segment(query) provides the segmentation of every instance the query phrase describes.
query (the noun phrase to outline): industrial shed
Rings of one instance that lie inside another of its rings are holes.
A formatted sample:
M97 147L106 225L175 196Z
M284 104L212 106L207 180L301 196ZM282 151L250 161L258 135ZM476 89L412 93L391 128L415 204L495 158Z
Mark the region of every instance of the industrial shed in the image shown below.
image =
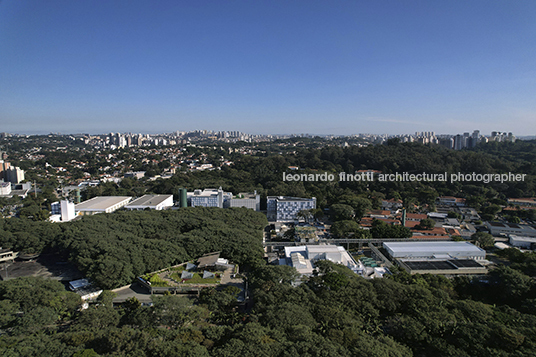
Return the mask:
M383 246L390 256L394 258L407 260L412 259L471 259L478 260L485 259L486 251L468 242L442 241L437 242L387 242L383 243Z

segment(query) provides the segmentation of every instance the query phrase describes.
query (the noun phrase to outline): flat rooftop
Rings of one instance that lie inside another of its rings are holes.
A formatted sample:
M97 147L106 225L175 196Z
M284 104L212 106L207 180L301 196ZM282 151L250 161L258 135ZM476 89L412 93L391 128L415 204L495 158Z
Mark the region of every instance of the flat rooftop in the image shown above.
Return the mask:
M259 194L251 193L239 193L239 194L233 197L233 199L256 199L258 195Z
M309 198L290 197L280 196L268 196L267 199L276 199L279 201L300 201L298 202L305 201L310 201L314 199L315 199L315 197Z
M91 211L93 210L98 211L103 211L111 207L121 203L127 202L133 197L123 196L98 196L83 202L79 204L75 205L75 211Z
M508 228L520 230L525 231L531 231L531 232L535 231L534 227L531 226L526 224L503 223L499 222L487 222L487 224L491 227L501 228L505 228L508 229Z
M481 254L486 252L484 250L468 242L444 241L440 241L436 242L386 242L382 245L387 249L392 251L396 254L399 255L403 254L412 255L416 253L429 254L429 255L440 254L447 252L458 252L470 254L471 253Z
M205 189L201 190L197 189L192 192L187 192L187 197L191 198L192 197L213 197L218 196L219 192L222 192L222 194L227 196L232 195L230 192L226 192L222 190L218 189L207 188L209 189Z
M131 202L126 206L127 208L131 206L145 206L149 207L156 206L160 204L171 197L173 197L173 195L145 195Z
M207 267L214 266L218 260L220 256L220 252L212 252L214 253L209 253L202 256L203 257L198 258L198 266L199 268L203 268Z
M438 261L403 261L411 270L454 270L466 268L485 268L480 264L473 260L442 260Z
M509 238L514 241L528 242L532 243L536 243L536 238L532 237L519 236L515 235L509 235Z

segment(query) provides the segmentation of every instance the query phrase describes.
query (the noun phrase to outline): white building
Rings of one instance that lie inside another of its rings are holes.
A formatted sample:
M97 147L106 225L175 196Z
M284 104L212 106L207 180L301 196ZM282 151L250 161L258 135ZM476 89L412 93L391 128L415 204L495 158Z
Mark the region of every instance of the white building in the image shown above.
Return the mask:
M447 259L468 259L481 260L485 259L486 251L468 242L462 241L461 242L451 241L425 242L412 242L384 242L383 246L391 257L404 260Z
M12 190L11 187L11 183L7 182L0 182L0 196L8 196L10 195Z
M493 236L507 235L509 234L532 237L536 237L536 229L531 226L527 225L510 223L492 222L486 222L485 224L488 229Z
M166 209L172 207L174 203L173 200L173 195L145 195L131 202L125 206L125 209L130 210L142 210L146 209L161 210Z
M225 208L229 207L229 202L232 197L232 193L228 192L224 192L221 187L218 189L205 189L202 191L198 189L193 192L188 192L187 195L188 204L193 207L199 206L206 207L214 207Z
M490 263L484 259L486 254L484 250L468 242L442 241L436 242L384 242L383 246L391 257L395 259L397 264L410 274L436 274L450 276L487 274L487 268L484 266Z
M2 249L0 246L0 262L11 262L15 260L16 254L10 249Z
M63 200L60 202L61 216L61 221L64 222L70 221L76 217L75 210L75 204L67 200Z
M98 196L83 202L79 204L75 205L75 210L78 215L91 215L99 213L110 213L114 211L127 205L133 197L119 196Z
M509 237L509 242L511 246L527 249L533 249L533 247L536 247L536 238L523 236L511 235Z
M256 191L253 193L240 193L234 197L231 198L229 207L243 207L255 210L256 211L260 211L260 194L259 196Z
M97 298L103 291L103 290L95 286L90 282L86 279L78 279L80 280L71 281L69 284L69 288L74 292L80 295L81 299L85 301L89 300L93 300Z
M306 245L304 246L297 246L285 247L285 259L280 260L280 265L286 265L293 266L301 275L311 275L315 267L314 265L315 261L322 260L327 260L346 266L356 273L361 274L364 269L364 265L360 262L356 262L348 252L342 246L328 245Z

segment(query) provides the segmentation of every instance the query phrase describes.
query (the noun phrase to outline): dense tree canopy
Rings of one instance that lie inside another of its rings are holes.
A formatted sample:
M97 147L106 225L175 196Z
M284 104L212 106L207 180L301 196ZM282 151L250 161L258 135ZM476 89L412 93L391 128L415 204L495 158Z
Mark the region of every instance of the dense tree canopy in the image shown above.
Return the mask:
M295 288L291 283L296 279L296 271L286 266L260 265L250 273L254 306L249 310L238 309L236 299L238 291L235 287L204 289L198 299L175 296L155 296L152 308L130 301L119 308L113 308L101 302L79 312L80 297L64 290L60 283L40 278L16 279L0 283L0 303L3 313L0 319L0 352L4 355L75 356L120 355L157 356L233 356L239 353L245 356L353 356L366 355L381 357L438 356L533 356L536 346L536 311L529 312L512 306L534 296L534 282L518 270L503 266L493 273L499 283L486 286L476 283L466 284L466 279L447 279L441 276L423 275L413 276L400 272L387 279L365 280L344 267L322 260L317 266L318 274ZM480 301L465 297L469 293L478 298L478 289L493 289L492 302ZM516 261L526 261L530 256L509 252L505 255ZM32 293L32 300L27 302L27 292Z
M46 248L67 252L82 272L92 279L102 288L111 288L127 284L133 281L136 276L195 258L212 251L220 251L223 256L240 265L251 265L262 258L262 230L267 223L266 218L263 214L243 208L224 209L197 207L166 211L127 211L83 217L81 220L59 224L26 220L0 220L0 246L26 252L40 252Z

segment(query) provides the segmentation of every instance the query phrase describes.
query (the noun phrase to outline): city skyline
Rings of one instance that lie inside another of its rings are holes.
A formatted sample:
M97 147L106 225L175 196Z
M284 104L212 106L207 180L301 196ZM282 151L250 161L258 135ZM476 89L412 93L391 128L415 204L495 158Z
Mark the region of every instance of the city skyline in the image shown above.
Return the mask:
M536 3L529 1L506 2L484 1L439 3L422 1L406 2L322 2L318 1L222 2L209 1L202 4L182 1L153 3L139 2L1 1L0 6L0 102L1 131L20 134L137 132L153 134L204 128L215 131L233 130L260 135L302 133L317 135L346 135L362 133L401 135L426 130L442 134L458 134L478 128L482 133L504 130L519 136L531 135L536 117L534 67L536 60L530 41L536 35Z

